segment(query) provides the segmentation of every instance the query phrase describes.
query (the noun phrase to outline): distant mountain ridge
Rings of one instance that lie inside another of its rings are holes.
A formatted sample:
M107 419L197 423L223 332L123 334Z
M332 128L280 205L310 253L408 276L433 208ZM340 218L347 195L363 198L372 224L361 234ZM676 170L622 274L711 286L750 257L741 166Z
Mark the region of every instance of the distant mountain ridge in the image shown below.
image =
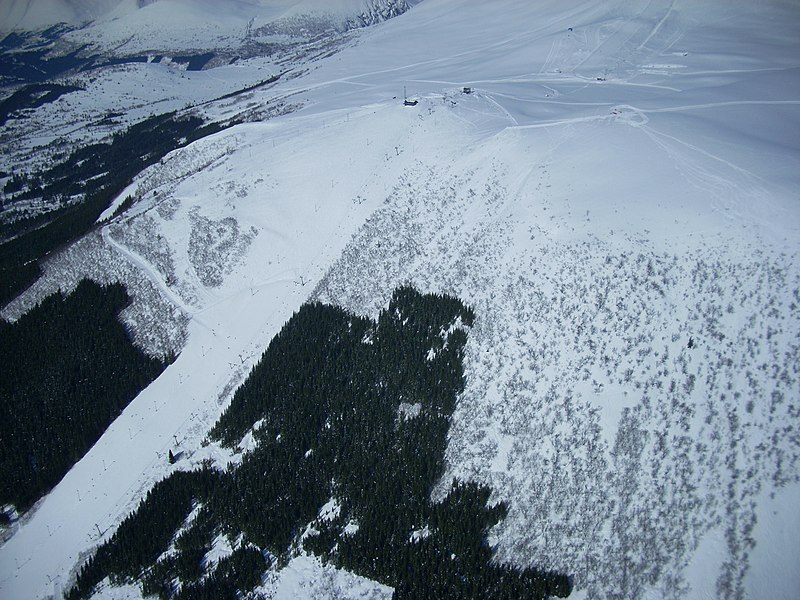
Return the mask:
M254 20L260 27L272 21L311 15L322 15L335 18L336 25L345 24L351 28L374 24L405 12L411 4L404 0L221 0L212 2L208 0L9 0L0 5L0 31L36 30L63 23L75 26L104 27L116 21L131 19L139 25L157 25L178 30L193 27L206 20L209 24L234 22L243 27Z
M95 19L107 13L126 0L10 0L0 5L0 30L24 30L41 28L64 22L73 25L78 25Z

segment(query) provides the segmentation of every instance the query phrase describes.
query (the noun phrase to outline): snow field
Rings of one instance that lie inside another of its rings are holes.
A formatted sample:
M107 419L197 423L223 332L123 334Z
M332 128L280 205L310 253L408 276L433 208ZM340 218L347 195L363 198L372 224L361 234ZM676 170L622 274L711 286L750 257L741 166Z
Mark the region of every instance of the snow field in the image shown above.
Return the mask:
M426 0L407 14L354 37L355 44L315 64L309 72L225 106L224 111L286 103L301 107L296 113L234 128L182 149L142 174L125 229L111 222L93 243L130 265L159 293L142 307L169 299L191 318L182 355L126 411L0 551L0 594L44 596L67 577L81 556L114 526L170 467L162 455L178 440L187 457L174 468L235 458L201 441L235 388L292 311L310 296L373 317L399 283L456 295L475 308L477 318L468 338L465 389L451 426L444 483L456 477L487 482L510 507L509 517L490 533L500 560L573 572L579 598L792 598L796 588L798 476L800 472L798 314L800 299L797 124L800 120L796 6L776 3L759 10L740 4L672 2L555 3L502 0L490 3ZM265 594L314 594L324 582L383 598L389 591L301 556L265 583ZM63 254L51 263L74 273L76 260ZM403 86L421 102L414 108L401 106ZM54 269L46 284L51 290L61 276ZM45 292L32 290L19 306Z

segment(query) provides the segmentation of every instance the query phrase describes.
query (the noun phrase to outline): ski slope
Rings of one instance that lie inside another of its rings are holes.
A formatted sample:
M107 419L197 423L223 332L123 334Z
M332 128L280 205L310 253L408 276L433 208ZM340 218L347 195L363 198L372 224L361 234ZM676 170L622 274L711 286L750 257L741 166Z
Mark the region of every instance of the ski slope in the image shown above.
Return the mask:
M456 477L487 482L512 510L489 538L502 560L572 572L578 598L795 598L800 585L797 503L800 499L800 267L800 34L800 8L789 2L593 2L424 0L406 14L357 34L353 45L310 65L306 73L246 96L247 103L291 102L298 110L267 121L241 125L181 149L139 176L134 209L103 228L103 249L128 262L190 318L186 343L178 359L137 398L0 549L0 597L45 597L66 588L79 562L169 469L236 458L202 439L271 338L304 300L315 297L373 317L399 283L457 295L473 306L478 316L467 346L466 388L452 421L444 482ZM269 574L261 591L279 598L312 588L319 597L336 597L337 584L385 598L385 587L327 571L303 555L283 573ZM20 313L76 265L74 255L52 258L43 281L5 311ZM177 446L186 457L171 467L164 454ZM231 106L211 103L202 110L217 117ZM115 597L137 597L136 587L114 591ZM404 88L419 104L402 106Z

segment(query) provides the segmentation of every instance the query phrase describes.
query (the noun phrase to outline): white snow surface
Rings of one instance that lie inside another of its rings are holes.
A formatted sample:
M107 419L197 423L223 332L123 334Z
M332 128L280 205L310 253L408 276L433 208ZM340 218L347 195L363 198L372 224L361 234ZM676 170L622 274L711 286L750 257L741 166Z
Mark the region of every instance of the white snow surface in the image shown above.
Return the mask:
M105 50L120 54L157 50L236 49L264 27L274 28L274 33L298 34L304 35L318 28L344 28L377 22L395 15L408 7L404 0L4 0L0 5L0 31L40 29L60 23L80 27L65 37L77 43L88 42Z
M260 590L274 600L391 600L393 589L358 576L323 564L316 557L302 555L291 560L287 566L280 572L275 580L271 581Z
M795 2L638 1L425 0L400 17L355 35L355 44L310 66L307 73L254 92L241 101L264 106L281 100L302 107L289 114L232 128L177 151L138 178L133 209L106 224L99 239L190 319L185 345L177 361L133 401L94 447L32 511L0 551L0 597L40 597L66 587L83 557L109 534L156 480L209 458L225 463L232 457L202 439L273 335L306 298L318 298L373 317L400 283L457 295L476 309L466 353L466 384L451 425L444 483L455 477L489 483L511 513L489 536L500 560L562 570L575 576L576 598L794 598L798 587L800 472L800 9ZM265 595L308 598L328 578L367 597L389 597L386 588L346 574L331 576L313 559L302 556L264 580ZM164 457L175 435L187 457L171 467ZM419 104L402 106L403 87ZM35 302L35 289L18 302Z

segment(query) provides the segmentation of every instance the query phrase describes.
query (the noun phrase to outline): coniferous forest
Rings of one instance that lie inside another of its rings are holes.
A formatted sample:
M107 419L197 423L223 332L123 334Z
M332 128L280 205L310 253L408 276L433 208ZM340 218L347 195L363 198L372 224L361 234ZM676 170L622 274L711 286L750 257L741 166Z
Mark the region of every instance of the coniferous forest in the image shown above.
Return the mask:
M420 294L407 286L396 291L389 306L375 321L351 315L339 308L316 303L304 305L275 337L209 436L233 449L251 429L257 444L239 463L223 472L210 465L192 472L178 471L156 485L113 535L82 568L68 599L87 598L106 576L116 583L139 581L144 592L164 598L234 598L258 585L269 565L285 563L299 543L328 562L394 587L396 598L539 598L568 595L572 588L567 575L495 564L486 539L488 529L505 517L507 506L488 504L491 490L481 485L454 481L444 500L431 501L432 488L442 476L449 420L463 386L463 350L474 313L455 298ZM203 561L218 535L227 535L235 551L215 565Z
M223 126L215 123L207 124L199 117L178 117L174 112L149 118L113 135L110 141L92 144L77 149L64 159L42 172L28 175L13 175L4 186L6 209L18 201L36 200L51 210L7 223L0 228L0 305L8 303L42 274L37 262L50 252L82 236L95 226L98 218L135 176L173 150L221 130ZM69 200L82 197L78 203Z
M63 476L93 445L108 426L137 394L161 373L165 365L146 355L132 344L127 332L116 316L130 302L124 287L118 284L103 287L84 279L69 296L51 295L12 325L0 320L0 504L13 503L19 511L25 510L55 485Z

